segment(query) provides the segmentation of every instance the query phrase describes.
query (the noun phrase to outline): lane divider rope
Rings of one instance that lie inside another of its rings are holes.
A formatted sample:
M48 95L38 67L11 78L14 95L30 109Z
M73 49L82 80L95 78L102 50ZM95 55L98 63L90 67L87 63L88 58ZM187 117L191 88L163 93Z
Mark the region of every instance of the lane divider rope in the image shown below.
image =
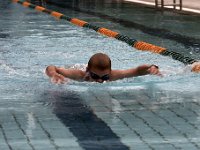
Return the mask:
M28 2L24 0L12 0L13 2L18 3L24 6L24 7L28 7L36 10L42 12L49 14L54 17L58 19L61 19L66 20L69 22L78 26L88 28L93 30L101 34L105 35L109 37L115 38L121 41L126 43L131 46L139 50L145 51L149 51L151 52L160 54L165 56L169 56L176 60L177 60L185 64L185 65L190 64L192 67L191 71L196 72L200 72L200 62L199 62L196 60L189 57L185 57L185 56L179 53L167 50L166 48L161 47L148 43L142 41L138 41L125 35L122 35L117 32L110 30L106 28L96 26L87 22L76 18L72 18L68 17L61 13L44 8L45 7L35 5Z

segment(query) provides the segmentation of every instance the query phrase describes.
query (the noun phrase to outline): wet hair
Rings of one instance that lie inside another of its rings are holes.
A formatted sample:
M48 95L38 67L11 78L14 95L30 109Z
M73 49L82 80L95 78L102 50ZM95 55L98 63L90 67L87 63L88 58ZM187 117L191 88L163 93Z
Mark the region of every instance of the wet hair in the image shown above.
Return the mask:
M100 70L104 70L109 69L111 70L111 61L109 57L110 56L105 55L107 54L99 53L97 53L93 55L90 59L88 63L88 68L90 69L91 67L95 67Z

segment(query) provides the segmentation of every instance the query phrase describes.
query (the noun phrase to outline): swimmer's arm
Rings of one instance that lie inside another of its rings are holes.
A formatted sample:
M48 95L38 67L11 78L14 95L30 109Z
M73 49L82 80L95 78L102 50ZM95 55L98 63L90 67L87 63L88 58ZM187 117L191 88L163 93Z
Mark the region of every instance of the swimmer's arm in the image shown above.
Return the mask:
M111 80L115 80L120 79L133 77L137 76L141 76L149 74L157 75L161 75L160 71L159 73L159 68L155 65L140 65L142 66L137 66L139 67L123 70L112 70L111 76Z
M64 80L64 78L67 78L75 80L83 80L85 72L81 70L71 69L67 69L54 66L48 66L46 69L46 73L49 77L53 77L57 76L58 77L62 77L59 79Z

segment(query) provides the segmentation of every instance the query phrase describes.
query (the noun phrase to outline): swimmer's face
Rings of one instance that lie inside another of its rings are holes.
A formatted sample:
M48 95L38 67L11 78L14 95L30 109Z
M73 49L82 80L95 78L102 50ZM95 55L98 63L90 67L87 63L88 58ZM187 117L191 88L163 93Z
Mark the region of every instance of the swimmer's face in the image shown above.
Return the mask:
M98 54L93 55L90 59L88 63L88 65L87 72L88 72L90 77L90 81L93 81L101 83L105 81L106 81L110 80L111 68L111 61L109 57L105 54L101 53L96 53Z
M111 70L110 69L106 69L102 70L95 68L91 67L93 68L89 69L88 70L91 80L96 82L103 83L105 81L109 81L110 80L110 76Z

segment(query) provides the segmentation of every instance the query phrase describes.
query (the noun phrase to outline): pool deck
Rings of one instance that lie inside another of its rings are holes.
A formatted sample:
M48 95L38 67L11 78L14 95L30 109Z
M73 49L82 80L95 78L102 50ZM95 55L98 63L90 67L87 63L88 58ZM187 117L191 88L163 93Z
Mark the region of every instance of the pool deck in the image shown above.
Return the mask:
M188 12L200 14L200 4L199 0L190 0L188 1L184 0L182 1L183 5L183 11ZM134 2L147 5L154 6L155 6L155 0L124 0L130 2ZM173 0L164 0L164 3L167 4L172 4ZM177 0L177 4L179 1ZM160 2L159 0L157 1Z

